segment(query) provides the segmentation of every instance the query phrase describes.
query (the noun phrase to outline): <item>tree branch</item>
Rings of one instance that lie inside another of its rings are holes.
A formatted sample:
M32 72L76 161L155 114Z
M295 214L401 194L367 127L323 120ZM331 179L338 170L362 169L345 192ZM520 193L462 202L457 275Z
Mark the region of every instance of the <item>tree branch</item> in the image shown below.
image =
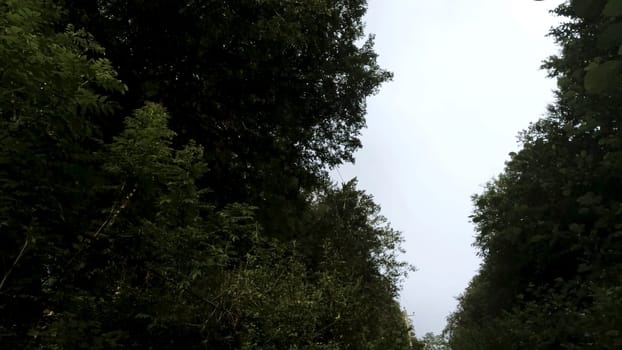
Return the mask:
M12 265L9 269L5 274L1 282L0 283L0 289L1 291L6 281L13 270L23 255L27 246L28 246L28 237L26 237L26 239L19 253L15 259Z

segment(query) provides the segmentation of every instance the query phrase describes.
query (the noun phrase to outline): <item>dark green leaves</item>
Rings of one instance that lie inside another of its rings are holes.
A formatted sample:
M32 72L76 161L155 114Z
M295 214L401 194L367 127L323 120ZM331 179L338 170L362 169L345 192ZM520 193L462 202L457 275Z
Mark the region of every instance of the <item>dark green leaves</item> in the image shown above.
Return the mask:
M616 48L620 47L622 44L622 23L613 23L606 27L604 31L600 35L598 39L598 47L603 49Z
M586 73L584 83L585 88L588 93L599 94L604 93L613 88L620 82L620 75L622 68L622 62L618 60L611 60L600 64L598 63L591 63L586 69Z
M586 19L591 19L596 17L600 14L604 4L605 4L605 0L572 0L571 3L572 8L577 16Z
M622 0L608 0L603 10L603 15L611 17L616 17L622 15Z
M171 349L367 349L400 350L408 347L409 331L395 297L408 266L399 260L401 235L387 225L371 197L356 189L354 181L337 190L326 179L325 168L349 161L360 144L358 133L365 124L365 99L391 76L377 65L371 38L361 47L365 1L195 1L88 1L0 0L0 279L0 343L3 349ZM128 86L118 79L110 58Z
M362 18L366 6L364 0L312 1L212 1L207 5L194 1L122 1L104 0L97 4L76 0L64 0L70 20L85 26L107 49L106 56L118 64L120 76L130 89L121 100L126 116L149 99L165 104L171 116L171 126L182 143L192 139L213 152L205 155L212 165L206 174L206 180L229 190L213 192L222 204L232 201L270 202L271 210L282 212L300 204L290 202L299 188L317 185L325 169L353 160L353 154L361 145L358 135L365 124L365 99L392 75L378 66L371 37L361 47L357 42L365 41Z
M560 6L555 13L568 17L567 21L551 31L561 48L560 54L549 59L545 66L559 82L555 102L549 107L547 115L522 134L522 149L507 162L504 173L491 183L481 195L475 196L473 220L477 228L476 244L483 259L482 267L460 299L458 309L449 319L450 346L455 350L536 349L618 349L622 336L613 330L622 328L618 281L622 278L622 244L618 226L622 216L620 209L622 186L620 155L622 151L622 135L619 124L622 101L620 94L622 28L617 17L622 14L622 2L615 0L606 1L574 0Z

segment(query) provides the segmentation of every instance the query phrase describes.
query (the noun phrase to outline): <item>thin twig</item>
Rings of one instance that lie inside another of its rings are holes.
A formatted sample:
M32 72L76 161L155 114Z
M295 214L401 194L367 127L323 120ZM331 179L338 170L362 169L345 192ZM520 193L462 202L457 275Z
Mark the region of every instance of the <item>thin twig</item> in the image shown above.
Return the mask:
M12 265L6 273L0 283L0 289L1 291L6 281L13 270L23 255L28 244L28 237L26 237L26 239L18 255L14 261Z

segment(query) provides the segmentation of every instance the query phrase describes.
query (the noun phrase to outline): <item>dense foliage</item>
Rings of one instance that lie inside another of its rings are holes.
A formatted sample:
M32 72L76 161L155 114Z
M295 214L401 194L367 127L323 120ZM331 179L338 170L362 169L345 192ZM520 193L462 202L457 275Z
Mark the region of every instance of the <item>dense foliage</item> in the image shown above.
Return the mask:
M107 50L105 55L113 62L121 80L129 86L129 91L117 100L130 112L148 100L162 102L172 115L171 126L182 143L192 138L209 150L205 160L211 165L202 180L207 186L220 188L211 195L219 205L234 201L249 202L259 208L258 214L271 235L290 235L298 223L287 221L302 204L299 197L300 189L311 189L324 177L326 168L353 160L353 152L360 147L359 132L365 125L365 99L392 75L377 66L372 37L365 40L362 19L367 6L364 0L316 0L308 1L286 0L236 1L212 0L207 1L133 0L64 0L69 22L86 27ZM115 131L120 123L111 120L106 128Z
M476 244L483 259L481 270L461 297L458 310L450 317L447 330L452 349L619 349L622 345L622 196L622 131L620 124L622 81L622 0L574 0L561 5L555 12L567 20L550 32L562 48L561 53L547 60L544 66L557 81L556 101L549 109L547 117L535 123L521 135L522 150L512 154L504 172L488 185L484 193L474 197L475 211L472 218L477 228Z
M349 160L360 145L357 134L365 124L365 99L391 76L377 66L371 38L361 45L365 1L163 1L0 0L0 313L0 348L5 349L411 349L411 331L396 301L400 280L409 267L398 260L401 236L389 227L370 196L356 189L355 180L337 187L327 180L326 169Z

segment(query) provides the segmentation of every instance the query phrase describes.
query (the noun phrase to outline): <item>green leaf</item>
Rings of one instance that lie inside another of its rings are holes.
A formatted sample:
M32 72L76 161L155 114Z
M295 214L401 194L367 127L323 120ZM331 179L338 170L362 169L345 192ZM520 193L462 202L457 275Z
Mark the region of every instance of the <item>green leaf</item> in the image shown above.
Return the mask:
M546 235L535 235L529 238L529 243L532 244L544 241L548 239L549 237Z
M573 223L569 225L569 227L570 231L576 234L580 234L583 232L584 226L579 224Z
M582 263L582 264L579 265L577 271L579 273L584 273L592 270L594 268L591 265Z
M571 6L577 16L588 19L593 18L599 15L604 2L599 0L574 0L571 2Z
M602 32L598 38L597 46L600 48L606 49L622 45L622 23L615 23L606 27L606 29Z
M606 5L602 12L604 16L613 17L622 15L622 0L609 0Z
M611 60L599 65L600 64L592 64L587 68L587 72L585 77L584 86L588 93L597 94L603 93L612 88L619 80L619 74L622 68L622 62L615 60Z
M589 192L584 195L578 198L577 201L580 204L586 206L591 206L602 203L602 197L593 193L594 192Z

